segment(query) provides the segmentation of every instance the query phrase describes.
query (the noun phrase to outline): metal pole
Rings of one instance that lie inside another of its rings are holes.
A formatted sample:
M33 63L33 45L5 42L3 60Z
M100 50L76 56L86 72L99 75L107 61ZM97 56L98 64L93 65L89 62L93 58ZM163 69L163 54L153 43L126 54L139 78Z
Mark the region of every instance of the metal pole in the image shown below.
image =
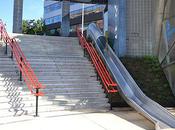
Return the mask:
M84 26L84 2L82 5L82 34L83 36Z
M20 81L22 81L22 72L20 70Z
M1 41L2 39L2 31L3 29L2 26L0 32L1 30L0 34L1 32Z
M7 43L4 44L6 44L5 53L7 56Z
M13 58L13 38L12 40L12 46L11 55L12 60Z
M40 89L36 88L36 95L37 93L36 98L36 112L35 117L38 117L38 96L39 90Z
M97 70L96 72L97 80L99 80L99 76Z
M21 61L20 66L22 70L22 64L23 60L21 56L20 59L20 63ZM22 71L20 69L20 81L22 81Z
M84 57L86 57L86 51L84 47L83 51L84 53Z
M11 59L13 59L13 51L11 51Z
M113 94L109 93L110 99L109 98L110 102L110 110L112 110L112 95Z

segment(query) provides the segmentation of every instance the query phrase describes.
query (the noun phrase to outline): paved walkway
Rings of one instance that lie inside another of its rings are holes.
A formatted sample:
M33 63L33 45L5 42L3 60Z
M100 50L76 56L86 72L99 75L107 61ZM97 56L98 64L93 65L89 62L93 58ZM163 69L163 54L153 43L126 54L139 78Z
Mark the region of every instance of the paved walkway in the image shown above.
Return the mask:
M132 109L130 108L123 109L119 108L117 110L117 108L112 111L108 112L82 112L64 111L48 113L41 114L41 116L37 118L31 117L24 117L26 116L18 117L13 117L16 118L21 118L25 119L18 122L9 122L6 124L4 119L4 124L1 124L0 127L1 130L13 130L11 129L20 130L47 130L51 129L70 130L152 130L154 129L154 125L149 121Z

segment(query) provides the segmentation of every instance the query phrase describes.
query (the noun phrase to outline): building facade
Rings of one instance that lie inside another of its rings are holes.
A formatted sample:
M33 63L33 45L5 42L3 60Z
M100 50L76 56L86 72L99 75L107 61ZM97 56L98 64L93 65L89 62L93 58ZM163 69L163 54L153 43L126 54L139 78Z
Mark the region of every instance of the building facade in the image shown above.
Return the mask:
M122 57L123 56L132 56L141 57L147 55L154 55L154 49L156 44L155 41L155 26L154 19L155 15L154 14L155 10L154 5L152 0L121 0L109 0L108 4L109 24L109 41L114 45L112 45L117 55Z
M44 22L46 26L48 35L60 35L61 31L61 27L63 20L65 17L63 10L63 5L65 9L65 6L63 2L55 1L45 0L44 5ZM86 28L88 24L94 22L98 24L99 26L99 27L103 28L103 14L105 7L105 5L95 4L85 4L84 7L85 12L84 20L84 24L85 28ZM76 27L76 26L80 26L81 28L82 18L82 4L80 3L71 3L70 1L69 12L70 30L70 35L74 35ZM66 8L68 8L67 6Z

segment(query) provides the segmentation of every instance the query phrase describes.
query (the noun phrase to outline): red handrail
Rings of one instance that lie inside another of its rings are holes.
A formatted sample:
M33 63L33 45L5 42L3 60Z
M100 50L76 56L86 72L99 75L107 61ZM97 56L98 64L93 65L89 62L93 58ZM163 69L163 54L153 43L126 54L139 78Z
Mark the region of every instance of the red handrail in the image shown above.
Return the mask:
M81 30L77 28L77 35L79 39L80 45L81 45L83 49L85 49L88 53L97 72L102 81L104 86L107 93L114 93L118 92L117 87L117 83L114 82L111 76L105 66L101 58L98 54L96 50L93 46L92 43L88 43L85 38L81 32Z
M0 21L0 32L1 38L7 45L7 42L10 46L12 52L15 58L19 69L22 74L22 76L31 93L32 94L36 96L43 96L44 94L44 93L40 91L41 92L35 92L35 89L41 89L46 87L42 85L39 81L32 68L31 67L30 63L27 60L18 43L15 38L10 38L10 37L7 32L5 26L2 21L1 19Z

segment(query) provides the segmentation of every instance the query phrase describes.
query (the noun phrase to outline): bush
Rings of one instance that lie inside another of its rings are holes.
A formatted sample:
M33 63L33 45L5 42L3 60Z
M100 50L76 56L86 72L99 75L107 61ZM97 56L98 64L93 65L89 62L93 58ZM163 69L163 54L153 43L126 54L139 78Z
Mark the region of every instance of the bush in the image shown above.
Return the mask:
M130 73L136 81L139 86L146 95L155 101L159 103L164 106L175 106L175 99L174 95L173 95L168 82L162 69L157 58L152 56L146 56L142 58L134 58L126 57L121 59L121 60Z

